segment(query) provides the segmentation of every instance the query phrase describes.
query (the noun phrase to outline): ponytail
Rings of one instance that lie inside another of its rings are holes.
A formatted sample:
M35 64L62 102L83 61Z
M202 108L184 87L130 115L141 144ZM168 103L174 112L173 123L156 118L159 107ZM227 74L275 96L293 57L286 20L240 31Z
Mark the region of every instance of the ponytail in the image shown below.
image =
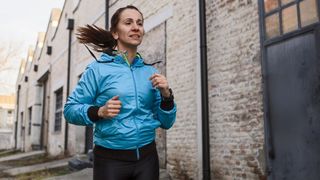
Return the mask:
M94 25L90 26L91 25L87 25L84 27L80 27L77 29L78 31L76 35L80 43L89 45L90 46L96 51L99 52L107 52L115 48L117 44L117 41L113 38L112 33Z

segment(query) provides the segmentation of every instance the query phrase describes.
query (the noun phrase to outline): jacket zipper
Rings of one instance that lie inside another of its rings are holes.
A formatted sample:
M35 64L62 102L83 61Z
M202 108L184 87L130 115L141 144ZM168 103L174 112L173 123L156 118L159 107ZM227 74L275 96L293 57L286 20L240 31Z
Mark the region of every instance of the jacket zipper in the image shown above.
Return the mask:
M138 101L137 92L136 83L132 67L133 66L129 66L132 76L134 85L135 93L136 109L138 108ZM139 147L137 144L136 149L136 154L138 161L140 158L140 156ZM137 135L139 140L139 129L136 123L135 118L133 120L137 130Z

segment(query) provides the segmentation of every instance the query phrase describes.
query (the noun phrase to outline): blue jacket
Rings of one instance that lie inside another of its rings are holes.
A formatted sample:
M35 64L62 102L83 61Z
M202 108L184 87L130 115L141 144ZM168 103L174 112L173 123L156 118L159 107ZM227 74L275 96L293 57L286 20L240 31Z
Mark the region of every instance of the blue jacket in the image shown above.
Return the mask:
M160 107L161 98L160 91L152 87L152 84L149 78L158 71L153 67L143 63L143 59L137 55L130 67L120 55L112 56L103 53L99 60L104 63L93 62L87 67L75 89L68 98L64 108L64 115L66 120L70 123L78 125L91 126L95 123L94 134L94 143L101 146L112 149L136 149L152 142L155 138L155 129L159 127L169 129L174 123L176 116L176 105L169 111L162 110ZM88 108L92 106L102 106L110 99L118 94L122 105L120 112L117 116L111 119L105 119L99 120L94 123L88 116Z

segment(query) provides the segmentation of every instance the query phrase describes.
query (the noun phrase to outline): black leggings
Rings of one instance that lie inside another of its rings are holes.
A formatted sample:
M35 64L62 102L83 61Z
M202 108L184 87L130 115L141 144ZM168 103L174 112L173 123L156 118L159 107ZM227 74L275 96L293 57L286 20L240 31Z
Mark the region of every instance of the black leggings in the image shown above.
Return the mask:
M116 160L108 158L95 154L94 155L94 163L93 172L94 180L159 180L159 161L157 151L153 151L145 157L139 160L135 161L126 161Z

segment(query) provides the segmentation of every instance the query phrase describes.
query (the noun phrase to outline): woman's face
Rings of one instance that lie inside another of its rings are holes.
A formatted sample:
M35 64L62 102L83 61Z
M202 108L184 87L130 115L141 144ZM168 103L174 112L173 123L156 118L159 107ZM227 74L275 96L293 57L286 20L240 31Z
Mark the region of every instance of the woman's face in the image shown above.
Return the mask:
M120 17L119 23L118 23L116 28L116 32L113 32L113 36L117 41L118 48L124 50L128 48L131 48L136 49L138 45L140 45L142 41L144 33L143 23L143 19L140 13L137 11L133 9L125 9L125 10L121 12Z

